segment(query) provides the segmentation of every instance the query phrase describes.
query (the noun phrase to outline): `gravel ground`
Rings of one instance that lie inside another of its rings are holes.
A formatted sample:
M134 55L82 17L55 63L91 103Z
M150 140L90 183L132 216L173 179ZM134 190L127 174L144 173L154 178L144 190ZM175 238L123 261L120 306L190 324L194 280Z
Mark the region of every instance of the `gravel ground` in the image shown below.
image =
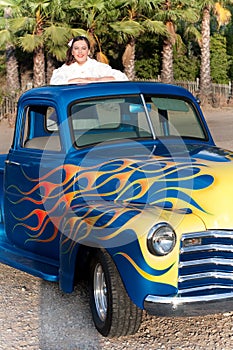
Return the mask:
M136 335L117 339L107 339L100 336L93 325L88 304L88 295L86 285L81 285L76 288L74 294L66 295L59 291L58 285L43 281L9 267L0 264L0 350L109 350L121 350L125 349L140 350L176 350L180 349L193 350L233 350L233 312L205 317L181 318L159 318L150 316L145 313L141 327ZM233 109L229 108L222 110L214 110L206 111L206 118L217 144L233 150ZM12 130L7 127L6 122L2 121L0 125L0 152L6 152L11 142Z
M7 350L21 349L34 350L113 350L130 349L134 350L179 349L204 349L216 349L233 350L233 313L201 317L185 318L156 318L145 314L140 330L136 335L117 339L105 339L98 334L93 325L88 305L88 294L85 285L79 286L72 295L66 295L60 292L57 285L39 280L26 274L1 264L0 269L0 303L1 307L0 312L0 350Z
M221 350L233 350L233 313L201 317L185 318L157 318L145 314L141 327L136 335L117 339L107 339L100 336L93 326L88 304L88 293L85 285L79 286L72 295L66 295L60 292L57 285L37 279L22 272L13 269L7 266L0 265L0 277L1 281L0 288L0 350L7 350L101 350L121 350L125 349L140 350L172 350L177 349L194 350Z

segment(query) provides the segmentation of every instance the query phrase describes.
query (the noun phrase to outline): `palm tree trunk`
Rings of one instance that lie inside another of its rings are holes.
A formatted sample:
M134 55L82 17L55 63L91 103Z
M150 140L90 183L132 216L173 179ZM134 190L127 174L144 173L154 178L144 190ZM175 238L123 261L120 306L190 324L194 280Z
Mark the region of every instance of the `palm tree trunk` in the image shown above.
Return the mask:
M9 42L9 43L6 44L6 67L7 85L7 89L10 94L14 94L18 91L20 90L20 84L18 68L18 62L15 55L15 48L13 44ZM6 21L6 29L9 30L9 26L8 19L12 18L12 10L10 6L4 8L4 17Z
M168 39L166 39L163 44L162 59L162 60L161 81L165 83L173 83L174 79L173 66L173 47L172 42Z
M167 83L173 83L174 79L173 64L173 46L175 43L176 39L176 35L175 26L172 20L170 19L168 20L167 20L165 24L168 31L170 35L170 37L165 38L163 45L162 58L161 80L162 82ZM172 8L172 4L171 0L166 0L164 4L165 11L173 9Z
M38 47L38 48L34 50L33 59L33 77L34 87L36 87L41 86L45 84L45 60L44 51L42 47Z
M55 69L54 62L54 61L50 55L48 54L46 62L47 62L46 77L46 83L49 84L52 76L53 70Z
M122 57L122 62L124 67L124 71L127 76L129 80L134 80L135 76L135 51L136 39L132 37L126 47L125 51Z
M211 81L210 62L210 14L211 6L207 4L204 8L203 12L202 25L202 34L201 57L200 80L200 97L202 104L211 103L212 103L212 85Z
M20 90L20 85L18 67L18 62L15 55L15 49L13 45L9 43L9 44L6 45L6 66L7 86L7 90L12 94L13 94Z

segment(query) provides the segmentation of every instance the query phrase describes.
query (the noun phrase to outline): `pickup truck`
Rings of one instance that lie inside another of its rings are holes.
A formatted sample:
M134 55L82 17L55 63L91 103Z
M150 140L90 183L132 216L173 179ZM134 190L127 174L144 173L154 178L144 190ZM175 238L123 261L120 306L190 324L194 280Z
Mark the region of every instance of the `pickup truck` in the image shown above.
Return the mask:
M130 81L57 86L46 86L25 91L19 99L14 137L9 153L0 155L0 262L46 280L58 283L62 292L71 293L76 283L85 278L88 282L90 294L90 306L95 327L103 336L114 337L133 334L140 328L143 310L151 314L161 316L188 316L221 312L233 310L233 153L216 147L196 98L189 92L181 87L152 82L131 82Z

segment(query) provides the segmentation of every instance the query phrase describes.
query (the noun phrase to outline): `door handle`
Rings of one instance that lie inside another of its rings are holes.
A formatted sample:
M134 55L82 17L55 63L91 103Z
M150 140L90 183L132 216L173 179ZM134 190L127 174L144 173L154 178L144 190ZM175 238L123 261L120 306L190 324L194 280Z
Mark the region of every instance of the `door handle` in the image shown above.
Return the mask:
M20 166L20 163L14 161L6 160L5 163L9 165L13 165Z

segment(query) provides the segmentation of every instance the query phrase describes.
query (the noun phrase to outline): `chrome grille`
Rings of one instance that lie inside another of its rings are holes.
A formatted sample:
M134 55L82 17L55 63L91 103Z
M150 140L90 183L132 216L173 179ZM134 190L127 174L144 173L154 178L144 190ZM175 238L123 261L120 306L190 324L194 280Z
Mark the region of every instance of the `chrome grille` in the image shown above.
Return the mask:
M233 292L233 230L210 230L208 231L188 234L184 234L182 237L180 251L179 273L178 286L179 294L183 296L199 296L214 294Z

